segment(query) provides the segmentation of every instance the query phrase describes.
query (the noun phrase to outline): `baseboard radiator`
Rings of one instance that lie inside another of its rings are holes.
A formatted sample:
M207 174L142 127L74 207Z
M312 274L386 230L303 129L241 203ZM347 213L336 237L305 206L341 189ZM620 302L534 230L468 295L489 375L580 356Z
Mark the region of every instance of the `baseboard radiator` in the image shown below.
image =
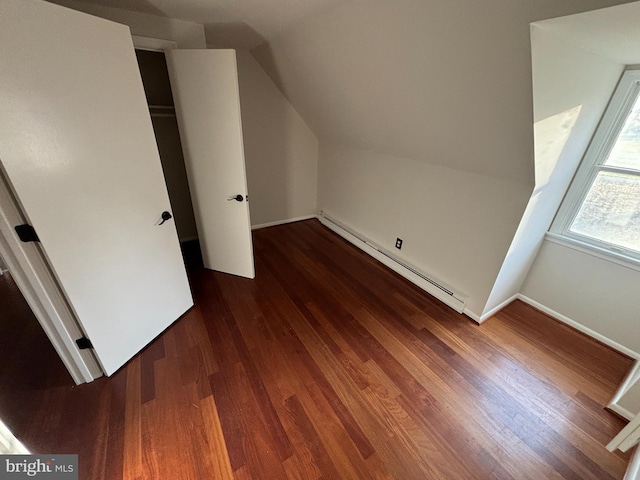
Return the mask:
M433 276L426 273L373 242L362 235L329 216L325 212L321 211L318 218L323 224L354 245L375 258L422 289L459 313L464 312L468 296L456 291L451 287Z

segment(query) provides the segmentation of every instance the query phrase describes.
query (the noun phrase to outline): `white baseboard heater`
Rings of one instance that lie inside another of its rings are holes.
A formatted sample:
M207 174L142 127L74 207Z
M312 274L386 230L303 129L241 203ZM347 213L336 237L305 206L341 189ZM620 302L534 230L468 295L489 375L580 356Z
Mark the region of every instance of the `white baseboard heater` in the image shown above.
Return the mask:
M468 296L456 291L450 286L412 265L358 233L321 211L318 218L326 226L351 243L433 296L459 313L463 313Z

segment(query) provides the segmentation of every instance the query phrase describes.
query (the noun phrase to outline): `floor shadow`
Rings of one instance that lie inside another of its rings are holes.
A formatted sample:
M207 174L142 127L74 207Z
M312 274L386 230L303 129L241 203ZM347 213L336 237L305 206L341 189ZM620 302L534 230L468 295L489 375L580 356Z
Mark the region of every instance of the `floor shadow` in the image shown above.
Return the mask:
M17 429L28 420L48 391L62 387L74 387L74 382L44 331L9 273L0 276L0 297L2 301L0 308L0 416L12 430Z

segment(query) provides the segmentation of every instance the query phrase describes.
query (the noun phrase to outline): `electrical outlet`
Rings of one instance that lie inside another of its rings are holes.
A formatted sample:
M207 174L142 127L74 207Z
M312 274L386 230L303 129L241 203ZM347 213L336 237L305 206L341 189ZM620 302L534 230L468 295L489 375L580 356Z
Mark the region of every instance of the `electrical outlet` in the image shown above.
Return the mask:
M402 248L403 240L399 238L396 239L395 247L400 250Z

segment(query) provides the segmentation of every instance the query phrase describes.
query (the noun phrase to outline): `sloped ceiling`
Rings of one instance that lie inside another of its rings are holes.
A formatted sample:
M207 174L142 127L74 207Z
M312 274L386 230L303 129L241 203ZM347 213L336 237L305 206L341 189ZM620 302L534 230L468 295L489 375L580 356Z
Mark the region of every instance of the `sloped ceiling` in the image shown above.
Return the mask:
M348 0L84 0L85 2L195 22L204 25L209 45L221 48L252 49L265 41L274 37L306 18L346 2Z
M290 0L90 0L95 3L198 22L206 25L207 43L211 46L252 49L252 53L278 85L322 142L327 141L526 184L533 186L533 136L529 24L535 21L630 2L623 0Z
M605 1L486 0L481 2L471 0L421 1L355 0L315 16L254 50L254 55L275 80L319 137L323 140L531 185L533 180L533 136L529 23L534 21L625 2Z

